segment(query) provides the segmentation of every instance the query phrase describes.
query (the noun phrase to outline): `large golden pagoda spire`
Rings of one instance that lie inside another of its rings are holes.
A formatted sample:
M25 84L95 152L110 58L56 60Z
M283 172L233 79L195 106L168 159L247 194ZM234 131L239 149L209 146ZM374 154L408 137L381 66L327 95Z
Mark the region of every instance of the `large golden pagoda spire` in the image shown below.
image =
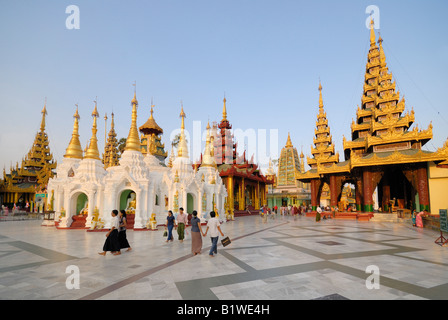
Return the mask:
M92 113L93 120L92 133L92 137L91 137L88 149L86 150L85 157L87 159L93 159L100 160L100 156L98 148L97 140L97 136L96 135L98 130L97 129L97 119L99 116L99 114L97 110L97 102L95 99L95 105L94 110Z
M72 136L69 145L66 150L66 155L65 153L64 158L71 158L82 159L83 157L83 152L79 138L79 121L80 117L78 111L78 106L76 103L76 111L73 117L75 118L74 122Z
M132 151L140 151L140 142L138 130L137 125L137 112L138 102L136 98L136 92L134 92L134 96L131 102L132 106L132 110L131 127L127 138L126 143L125 151L129 150Z
M181 121L181 132L179 141L178 152L178 157L184 157L188 158L189 157L188 152L188 147L186 141L184 129L185 129L185 124L184 120L186 116L184 111L183 108L183 104L181 107L181 111L180 116L182 120Z

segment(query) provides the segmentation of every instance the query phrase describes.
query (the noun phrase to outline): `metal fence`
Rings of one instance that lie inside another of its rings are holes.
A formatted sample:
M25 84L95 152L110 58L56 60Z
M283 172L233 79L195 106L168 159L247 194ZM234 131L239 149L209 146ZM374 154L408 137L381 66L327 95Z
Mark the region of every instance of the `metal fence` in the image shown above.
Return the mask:
M0 222L14 221L35 220L42 220L43 218L43 213L33 213L22 211L6 212L2 211L0 211Z

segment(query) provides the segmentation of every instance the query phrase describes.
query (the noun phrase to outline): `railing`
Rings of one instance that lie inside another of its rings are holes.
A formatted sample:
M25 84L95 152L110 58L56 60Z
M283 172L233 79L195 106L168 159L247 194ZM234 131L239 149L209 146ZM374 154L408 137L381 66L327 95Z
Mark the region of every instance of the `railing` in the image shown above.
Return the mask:
M18 210L9 211L0 210L0 222L13 221L35 220L42 220L43 218L43 213L37 213L29 212Z

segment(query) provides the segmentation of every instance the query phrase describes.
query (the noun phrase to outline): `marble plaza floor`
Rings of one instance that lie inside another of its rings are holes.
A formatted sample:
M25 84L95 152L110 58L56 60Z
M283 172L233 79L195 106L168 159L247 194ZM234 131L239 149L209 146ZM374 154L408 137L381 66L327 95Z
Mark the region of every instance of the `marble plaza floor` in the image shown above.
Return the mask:
M52 227L42 227L39 221L0 222L0 300L7 300L79 300L108 299L216 300L268 300L349 299L353 300L394 299L448 299L448 248L433 243L440 234L432 230L414 228L408 223L363 222L338 220L324 220L317 224L312 218L276 217L265 222L258 216L247 216L224 224L222 230L233 242L227 247L218 246L218 255L213 258L208 257L209 237L204 238L202 255L192 257L190 236L183 242L164 243L163 228L158 231L128 231L128 239L133 249L118 256L99 256L106 233L81 230L58 230ZM71 283L70 266L75 266L79 272L79 289L69 289L65 283ZM379 273L379 288L368 289L366 282L373 284L371 278ZM373 266L378 273L366 272L367 266Z

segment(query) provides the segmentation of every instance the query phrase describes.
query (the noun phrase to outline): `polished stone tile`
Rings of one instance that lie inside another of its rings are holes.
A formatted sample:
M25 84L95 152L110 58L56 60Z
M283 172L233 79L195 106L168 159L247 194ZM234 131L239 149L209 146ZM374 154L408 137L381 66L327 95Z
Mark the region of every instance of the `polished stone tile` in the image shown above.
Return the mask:
M118 256L107 255L103 257L98 255L105 240L105 233L80 230L61 230L40 226L40 221L25 221L0 223L0 299L51 299L55 300L90 299L176 300L181 299L265 300L330 299L344 298L357 300L402 299L448 299L448 276L445 271L448 266L448 248L433 244L439 234L431 230L415 228L405 223L363 222L340 220L328 220L317 223L311 218L278 217L265 223L257 216L239 218L222 226L225 235L230 237L232 244L225 248L218 246L218 255L213 258L208 257L209 237L203 239L203 253L198 256L191 256L191 240L188 235L184 242L164 243L163 228L158 231L127 231L128 239L133 249ZM80 289L71 289L66 288L67 266L78 266L80 273ZM378 266L380 273L380 289L367 289L366 284L368 265Z

